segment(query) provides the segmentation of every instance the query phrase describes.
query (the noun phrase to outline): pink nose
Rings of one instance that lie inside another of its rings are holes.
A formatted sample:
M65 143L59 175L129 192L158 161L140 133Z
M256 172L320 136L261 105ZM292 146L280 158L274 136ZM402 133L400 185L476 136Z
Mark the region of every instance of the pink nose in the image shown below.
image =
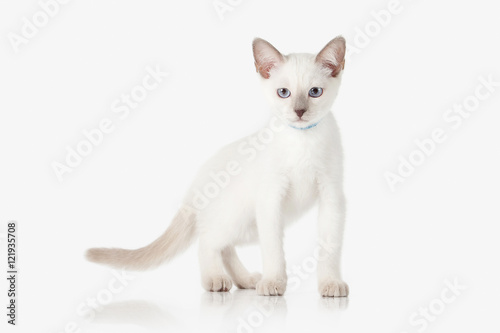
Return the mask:
M295 112L300 119L306 111L305 109L301 109L299 110L295 110Z

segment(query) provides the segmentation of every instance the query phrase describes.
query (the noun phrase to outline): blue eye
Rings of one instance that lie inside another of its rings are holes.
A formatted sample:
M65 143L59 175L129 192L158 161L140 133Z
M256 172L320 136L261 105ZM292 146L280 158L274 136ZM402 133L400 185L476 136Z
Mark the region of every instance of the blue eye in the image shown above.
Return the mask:
M286 88L281 88L277 90L278 95L282 98L288 98L291 94L291 92Z
M310 97L316 98L320 97L323 93L323 89L318 87L314 87L310 89L309 94Z

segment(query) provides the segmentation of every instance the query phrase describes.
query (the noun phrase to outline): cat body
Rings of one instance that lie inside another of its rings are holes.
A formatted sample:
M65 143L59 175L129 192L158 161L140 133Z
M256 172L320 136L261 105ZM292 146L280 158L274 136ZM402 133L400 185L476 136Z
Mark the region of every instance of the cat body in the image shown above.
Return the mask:
M224 147L202 167L183 200L183 206L163 235L146 247L135 250L92 248L87 253L88 260L126 269L145 269L156 266L188 247L198 236L200 267L203 288L210 291L229 291L233 283L240 288L255 288L260 295L281 295L285 292L287 279L283 248L283 230L287 225L296 220L317 202L319 207L318 222L319 243L323 245L323 252L318 264L319 291L322 296L348 296L348 287L342 280L340 272L340 256L345 216L345 203L342 186L342 152L339 131L330 109L337 95L344 65L345 41L342 37L336 37L318 55L306 54L283 55L267 42L261 39L254 40L253 47L256 68L261 77L263 90L275 113L267 128ZM263 274L248 272L237 257L235 246L258 241L262 250Z

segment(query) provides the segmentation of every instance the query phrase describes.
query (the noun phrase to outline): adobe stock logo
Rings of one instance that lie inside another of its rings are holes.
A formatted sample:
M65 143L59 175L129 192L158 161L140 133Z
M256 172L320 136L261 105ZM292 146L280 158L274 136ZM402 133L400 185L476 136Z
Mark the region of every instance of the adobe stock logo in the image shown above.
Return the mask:
M103 117L94 128L82 130L79 141L72 146L66 144L66 153L61 162L56 160L52 161L51 167L59 182L63 182L65 174L70 174L76 168L82 164L85 158L92 154L95 148L101 145L105 140L115 129L119 122L128 118L132 111L137 109L146 98L163 83L169 73L162 70L159 65L155 67L148 66L144 69L146 73L140 83L133 86L128 93L123 93L111 103L111 111L116 119L109 117Z
M208 172L209 180L200 187L195 187L190 209L199 211L208 207L212 199L216 198L220 194L222 190L228 186L232 178L239 175L243 171L244 163L237 159L233 159L228 161L223 169L218 171L212 170ZM274 140L275 134L283 130L286 127L276 117L272 117L268 126L262 129L256 134L245 139L238 145L237 149L238 155L249 163L255 160L260 151L264 151L269 144Z
M429 301L428 303L420 307L409 316L408 322L412 329L400 332L403 333L408 333L415 332L422 333L428 329L431 324L437 321L440 316L447 312L449 306L457 301L457 300L467 288L467 286L461 284L456 277L451 282L449 278L444 281L444 286L441 290L438 296Z
M214 0L212 4L213 4L214 9L219 17L220 20L223 21L225 17L226 13L231 12L243 2L243 0Z
M22 20L22 25L19 33L10 32L6 35L15 53L19 53L21 45L26 45L31 40L37 36L40 30L47 26L52 18L54 18L60 12L61 6L70 2L72 0L40 0L38 3L40 9L33 14L31 18L23 17Z
M397 16L403 12L404 7L400 0L390 0L387 4L385 8L376 11L372 10L370 13L371 19L362 27L356 26L354 30L355 34L353 38L352 37L353 44L347 43L347 48L345 57L347 61L351 61L352 57L361 53L363 49L367 48L375 38L379 36L383 30L389 26L395 16Z
M90 295L83 301L78 304L75 312L78 317L68 321L56 333L82 333L87 331L85 326L93 321L100 312L104 310L106 306L110 305L118 294L124 292L131 282L135 280L137 276L130 275L125 271L121 271L111 270L112 278L110 278L106 286L92 295Z
M471 94L449 108L443 113L442 118L448 127L435 127L427 138L419 139L414 139L414 148L410 153L398 156L399 164L393 171L388 171L384 173L385 180L391 191L395 193L397 185L403 183L416 172L417 168L422 165L434 154L438 151L438 147L449 138L453 131L456 131L462 127L465 120L469 119L480 108L481 104L492 97L500 86L500 81L495 81L491 73L488 77L480 76L478 79L479 82Z

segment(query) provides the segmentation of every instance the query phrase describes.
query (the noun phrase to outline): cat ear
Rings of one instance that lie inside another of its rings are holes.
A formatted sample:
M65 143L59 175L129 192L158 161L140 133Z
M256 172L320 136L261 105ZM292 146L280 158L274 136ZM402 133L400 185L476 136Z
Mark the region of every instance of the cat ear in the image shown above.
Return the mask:
M345 61L346 41L342 36L338 36L330 41L319 53L316 58L316 61L326 68L331 72L331 76L335 77L344 69Z
M260 38L256 38L253 42L253 51L255 62L255 66L257 71L263 78L267 79L270 77L270 73L271 69L279 65L284 62L284 56L272 45L268 42Z

